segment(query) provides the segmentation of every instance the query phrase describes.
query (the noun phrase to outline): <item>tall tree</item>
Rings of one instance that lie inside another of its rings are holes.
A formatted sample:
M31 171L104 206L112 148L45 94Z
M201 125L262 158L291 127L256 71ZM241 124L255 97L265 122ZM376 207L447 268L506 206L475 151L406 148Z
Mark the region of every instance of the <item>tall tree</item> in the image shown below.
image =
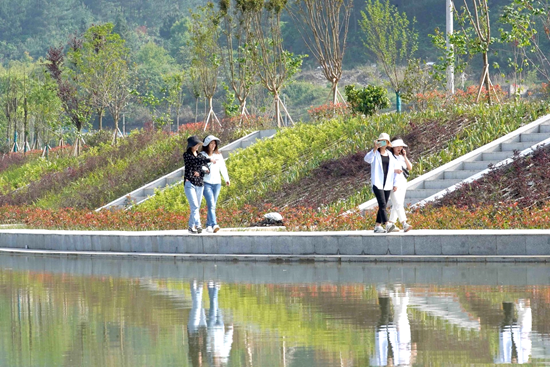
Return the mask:
M290 13L296 22L296 26L300 29L303 38L308 48L323 70L323 75L331 84L332 103L336 104L339 96L345 102L338 89L338 84L341 78L343 69L343 61L346 45L346 41L348 33L350 17L353 5L353 0L293 0L293 4L290 8Z
M81 54L83 41L75 36L68 41L67 63L65 63L65 56L63 52L63 46L50 48L47 54L45 67L57 84L57 94L62 103L63 109L76 130L76 137L74 147L74 155L79 155L83 144L82 133L82 129L89 121L93 110L92 105L92 95L89 89L83 87L83 81L84 77L81 66L82 65Z
M263 4L263 8L258 7L255 1L246 2L247 6L253 7L252 34L255 45L253 54L254 60L258 66L258 75L263 85L274 97L275 116L277 127L284 126L284 122L281 112L282 107L293 125L294 123L286 107L281 99L281 92L284 86L291 81L292 77L300 70L303 58L307 55L300 55L296 56L292 53L284 49L281 28L281 15L287 4L287 0L268 0Z
M219 71L222 62L221 57L221 49L219 44L220 28L220 13L216 11L212 2L208 2L207 5L200 7L197 12L191 12L191 16L192 20L190 26L191 66L197 70L203 95L208 102L208 113L205 120L205 131L209 122L217 121L221 127L221 124L213 109L213 98L217 89Z
M220 10L223 17L223 34L225 37L227 47L224 50L224 62L230 86L234 93L235 98L238 100L241 119L246 118L249 114L246 106L247 100L253 86L256 82L257 66L252 56L254 44L252 40L252 22L254 13L262 8L262 1L246 0L220 0Z
M397 112L401 112L401 93L407 76L405 72L405 67L413 56L417 48L417 43L418 35L413 26L415 22L411 25L405 13L400 14L396 7L390 4L389 0L382 3L378 0L367 0L365 11L361 11L362 18L360 22L361 27L364 33L364 46L375 55L378 61L383 67L385 72L396 95L396 108Z

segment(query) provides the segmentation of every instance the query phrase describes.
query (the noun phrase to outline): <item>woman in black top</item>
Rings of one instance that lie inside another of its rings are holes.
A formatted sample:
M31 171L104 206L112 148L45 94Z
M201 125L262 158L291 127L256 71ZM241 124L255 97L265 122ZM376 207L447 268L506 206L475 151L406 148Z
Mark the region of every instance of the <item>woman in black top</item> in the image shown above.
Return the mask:
M197 153L202 145L202 141L196 136L192 136L187 139L187 150L183 155L185 168L184 173L184 178L185 182L184 187L185 193L189 203L191 211L189 222L189 233L201 233L202 231L199 209L201 204L204 186L203 178L208 169L206 165L211 162L215 164L215 160L213 161L209 158Z

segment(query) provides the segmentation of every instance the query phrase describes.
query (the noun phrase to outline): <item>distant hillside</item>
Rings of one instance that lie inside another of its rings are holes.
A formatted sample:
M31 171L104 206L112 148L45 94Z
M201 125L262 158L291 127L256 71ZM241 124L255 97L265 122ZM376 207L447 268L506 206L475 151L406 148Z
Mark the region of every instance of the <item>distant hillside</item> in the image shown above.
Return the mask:
M43 56L50 46L65 43L69 35L82 32L94 23L112 22L117 24L118 30L125 33L130 45L137 46L148 40L153 40L167 48L171 37L170 28L182 17L188 14L188 9L206 3L206 0L18 0L1 0L0 5L0 62L5 63L10 60L24 58L26 53L35 59ZM406 12L409 18L416 18L416 28L419 33L419 46L418 56L435 61L434 49L428 36L436 27L445 28L445 0L390 0L401 11ZM369 56L365 54L361 39L361 30L358 24L364 5L364 1L356 1L351 20L348 48L346 59L347 68L369 61ZM309 53L292 22L286 22L285 41L289 49L296 53ZM503 7L512 0L492 0L490 3L493 20L497 20ZM495 23L494 35L496 38L499 26ZM456 1L458 6L462 1Z

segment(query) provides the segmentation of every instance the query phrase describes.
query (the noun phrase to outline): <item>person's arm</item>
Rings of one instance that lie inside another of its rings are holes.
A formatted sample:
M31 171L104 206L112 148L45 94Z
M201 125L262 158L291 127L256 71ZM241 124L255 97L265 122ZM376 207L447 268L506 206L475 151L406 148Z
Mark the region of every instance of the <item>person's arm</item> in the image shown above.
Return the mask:
M378 141L375 141L374 144L374 148L367 153L364 158L364 161L370 164L374 161L375 155L375 154L380 146L379 145Z
M230 181L225 161L222 157L219 161L220 168L220 172L225 181L227 186L231 185L230 184Z
M406 150L404 148L402 152L402 154L404 158L406 165L408 171L412 170L412 165L407 156Z

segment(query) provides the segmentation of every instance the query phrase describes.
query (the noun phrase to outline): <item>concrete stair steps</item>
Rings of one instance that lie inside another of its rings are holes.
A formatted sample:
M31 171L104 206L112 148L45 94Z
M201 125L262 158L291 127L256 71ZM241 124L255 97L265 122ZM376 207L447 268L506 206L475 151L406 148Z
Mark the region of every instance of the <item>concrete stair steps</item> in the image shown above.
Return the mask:
M481 160L484 161L499 162L508 158L512 156L511 152L507 151L499 151L501 152L496 152L482 153L481 157L482 156Z
M167 185L172 185L183 180L183 176L176 176L174 177L167 177L166 179Z
M456 170L454 171L448 171L444 172L444 178L447 179L462 179L462 180L472 176L480 171L476 170Z
M512 143L502 143L501 146L501 151L511 152L513 155L513 151L518 150L516 151L521 151L530 147L533 145L533 142L514 142Z
M523 142L533 142L533 144L544 140L548 138L548 133L528 133L524 134L520 134L520 141Z
M411 190L407 190L407 192L406 197L413 198L424 199L437 193L441 191L441 189L413 189Z
M464 167L463 165L464 170L479 171L486 169L491 164L495 164L501 161L502 160L498 160L486 161L484 160L482 161L464 162Z
M143 190L143 196L151 196L155 194L155 190L159 189L159 187L155 188L148 188Z
M550 124L539 125L539 133L541 133L550 134Z
M132 196L130 197L130 201L133 203L137 203L145 199L146 199L147 196L143 195L138 195L140 196Z
M435 180L428 180L424 181L424 188L427 189L439 189L441 190L449 187L458 183L462 181L462 179L437 179Z

